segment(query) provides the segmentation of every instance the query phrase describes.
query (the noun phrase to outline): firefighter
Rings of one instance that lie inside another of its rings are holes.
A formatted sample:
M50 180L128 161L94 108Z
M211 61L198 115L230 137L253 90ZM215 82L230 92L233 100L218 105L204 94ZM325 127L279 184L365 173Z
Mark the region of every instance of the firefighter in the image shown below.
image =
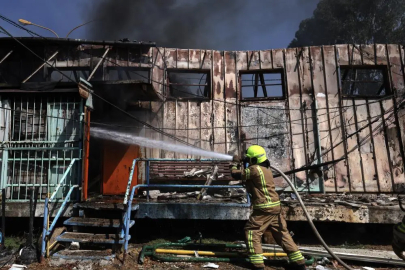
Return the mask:
M401 223L398 224L394 226L393 233L393 239L392 244L393 250L398 257L404 260L405 260L405 255L404 257L403 253L405 250L405 216L404 216Z
M231 166L231 174L234 179L241 180L246 187L246 189L250 196L253 209L249 219L244 228L247 249L250 261L253 265L253 269L264 269L263 251L261 244L262 236L266 229L270 230L277 244L280 245L287 254L292 265L297 269L305 269L305 260L289 233L284 219L281 214L281 209L279 197L275 190L275 186L269 160L267 158L266 153L263 147L256 145L252 145L247 149L245 158L242 160L250 165L243 171L240 167L241 160L238 156L234 156Z

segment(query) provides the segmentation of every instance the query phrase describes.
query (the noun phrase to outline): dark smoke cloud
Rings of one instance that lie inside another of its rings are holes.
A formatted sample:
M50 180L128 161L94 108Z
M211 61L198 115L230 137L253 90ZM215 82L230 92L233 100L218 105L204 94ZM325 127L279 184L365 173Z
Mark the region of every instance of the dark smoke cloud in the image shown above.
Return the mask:
M270 36L278 35L283 41L283 46L287 46L296 31L301 20L310 16L319 0L289 0L285 1L275 0L145 0L98 0L94 6L85 10L86 19L100 18L99 22L90 25L88 34L91 39L115 40L126 38L130 40L155 41L159 46L168 47L212 49L226 50L261 49L277 46L277 42L269 40Z

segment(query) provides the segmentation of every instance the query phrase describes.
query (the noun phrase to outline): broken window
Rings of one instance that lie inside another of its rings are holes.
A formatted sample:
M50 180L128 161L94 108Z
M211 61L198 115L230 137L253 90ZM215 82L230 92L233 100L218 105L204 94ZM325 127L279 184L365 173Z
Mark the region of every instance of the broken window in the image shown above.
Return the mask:
M284 91L283 74L282 70L272 71L265 71L261 70L259 71L245 72L241 73L240 79L241 91L241 100L256 99L269 99L267 98L279 99L284 98Z
M86 80L87 80L91 72L89 67L76 67L62 68L58 67L57 69L50 67L48 68L50 75L50 81L71 82L69 83L75 82L79 82L81 77L82 78ZM94 75L92 79L96 78L95 77Z
M167 82L169 89L168 97L182 99L210 99L210 72L198 70L199 71L183 70L167 70Z
M111 81L135 81L149 83L149 78L150 74L149 69L146 69L134 67L122 67L116 66L118 67L108 67L107 69L107 73L106 80Z
M344 96L359 97L379 97L391 94L391 92L389 88L388 75L386 67L366 67L346 66L341 68L342 93Z

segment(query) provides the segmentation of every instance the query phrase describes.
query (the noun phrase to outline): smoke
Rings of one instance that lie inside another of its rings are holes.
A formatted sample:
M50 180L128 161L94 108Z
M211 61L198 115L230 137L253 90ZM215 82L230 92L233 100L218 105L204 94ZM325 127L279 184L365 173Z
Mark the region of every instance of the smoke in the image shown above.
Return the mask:
M287 1L271 0L262 1L230 0L100 0L95 2L93 6L85 8L86 20L99 19L96 23L90 24L88 34L91 39L118 40L126 37L131 41L135 40L142 41L155 41L158 46L167 47L227 50L264 49L274 47L286 47L293 37L301 20L311 16L314 9L319 0L291 0Z

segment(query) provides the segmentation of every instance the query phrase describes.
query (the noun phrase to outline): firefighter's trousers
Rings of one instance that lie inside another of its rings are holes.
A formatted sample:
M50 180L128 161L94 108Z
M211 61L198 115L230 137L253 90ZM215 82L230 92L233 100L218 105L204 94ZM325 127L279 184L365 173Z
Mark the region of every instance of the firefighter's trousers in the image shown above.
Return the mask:
M245 231L246 243L250 260L256 267L264 267L263 256L262 257L263 252L261 244L262 236L266 229L270 230L277 244L280 245L287 254L291 263L304 264L305 260L292 238L287 229L286 223L281 214L281 209L280 205L275 207L260 209L254 209L248 221L245 226Z

